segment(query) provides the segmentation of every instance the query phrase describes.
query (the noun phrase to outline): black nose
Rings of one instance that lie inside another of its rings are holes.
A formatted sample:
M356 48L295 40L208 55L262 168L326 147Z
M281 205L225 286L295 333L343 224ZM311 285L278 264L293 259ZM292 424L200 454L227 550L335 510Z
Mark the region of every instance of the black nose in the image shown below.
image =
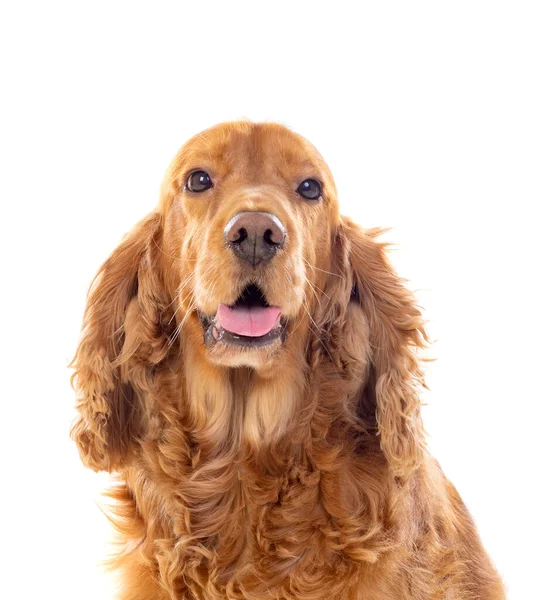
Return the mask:
M286 231L283 225L275 215L269 213L255 212L242 212L235 215L225 227L224 234L226 243L235 253L238 257L250 262L254 268L259 262L271 259L275 254L277 250L283 247L286 236Z

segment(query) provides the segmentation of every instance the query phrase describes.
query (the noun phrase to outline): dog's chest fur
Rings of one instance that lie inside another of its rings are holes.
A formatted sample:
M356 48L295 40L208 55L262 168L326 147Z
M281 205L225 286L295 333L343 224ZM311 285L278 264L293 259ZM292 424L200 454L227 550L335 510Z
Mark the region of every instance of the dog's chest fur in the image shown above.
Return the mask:
M219 370L207 376L207 385L190 386L189 379L181 384L182 402L174 402L171 396L178 394L178 382L165 379L155 390L152 405L160 408L149 418L155 433L142 445L140 454L127 475L129 501L140 519L140 546L159 572L161 578L181 599L198 590L194 597L275 598L276 590L291 591L293 586L307 598L329 598L329 589L346 599L349 593L342 581L358 590L358 578L398 537L389 498L395 497L392 489L383 489L381 475L385 465L376 439L356 432L345 414L320 402L320 410L306 415L305 429L296 427L296 437L276 436L277 422L269 431L278 443L267 445L264 427L272 423L272 403L280 400L302 406L300 391L291 387L280 399L276 381L263 388L258 381L242 380L242 373L225 380ZM259 437L250 437L245 420L255 417ZM204 393L195 399L190 393L194 389ZM251 414L249 404L258 404ZM278 414L286 412L282 404ZM271 395L261 395L265 388Z

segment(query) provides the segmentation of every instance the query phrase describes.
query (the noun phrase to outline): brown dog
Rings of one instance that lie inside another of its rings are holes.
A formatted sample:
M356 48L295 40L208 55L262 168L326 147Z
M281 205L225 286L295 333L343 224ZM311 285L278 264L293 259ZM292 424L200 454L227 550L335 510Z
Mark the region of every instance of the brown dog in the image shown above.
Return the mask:
M418 352L426 338L420 313L413 298L386 260L384 245L375 241L379 231L364 231L339 214L333 177L320 155L308 142L280 125L238 122L219 125L194 137L181 150L168 170L158 208L136 226L102 266L90 291L80 346L74 361L79 417L72 431L84 463L93 469L119 472L120 484L111 492L123 545L115 564L124 571L122 599L249 600L502 600L503 587L481 544L470 516L457 493L425 449L419 394L424 381Z

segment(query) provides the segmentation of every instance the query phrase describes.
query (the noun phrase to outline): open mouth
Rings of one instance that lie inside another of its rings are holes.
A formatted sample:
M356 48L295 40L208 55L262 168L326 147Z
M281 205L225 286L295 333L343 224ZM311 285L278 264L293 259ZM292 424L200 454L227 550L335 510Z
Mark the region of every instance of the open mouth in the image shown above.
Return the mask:
M208 347L220 342L242 346L257 347L269 344L280 338L285 340L285 327L281 320L281 308L274 306L270 306L263 292L257 285L251 284L245 288L235 302L231 305L220 304L215 317L200 316L205 332L205 341Z

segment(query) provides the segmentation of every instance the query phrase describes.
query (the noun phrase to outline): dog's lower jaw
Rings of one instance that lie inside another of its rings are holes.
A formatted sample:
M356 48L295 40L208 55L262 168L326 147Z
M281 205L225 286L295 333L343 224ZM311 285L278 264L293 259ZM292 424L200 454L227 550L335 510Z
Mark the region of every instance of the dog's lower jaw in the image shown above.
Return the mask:
M207 355L210 361L215 364L228 367L250 367L256 369L266 365L271 361L279 354L282 347L282 340L278 337L271 342L263 345L247 347L229 344L220 341L207 348Z
M282 347L287 338L287 322L280 320L273 329L263 336L257 337L241 336L228 331L218 325L215 317L200 314L200 321L203 328L203 339L206 347L209 360L215 364L231 367L239 367L244 366L256 368L266 364L275 357Z

